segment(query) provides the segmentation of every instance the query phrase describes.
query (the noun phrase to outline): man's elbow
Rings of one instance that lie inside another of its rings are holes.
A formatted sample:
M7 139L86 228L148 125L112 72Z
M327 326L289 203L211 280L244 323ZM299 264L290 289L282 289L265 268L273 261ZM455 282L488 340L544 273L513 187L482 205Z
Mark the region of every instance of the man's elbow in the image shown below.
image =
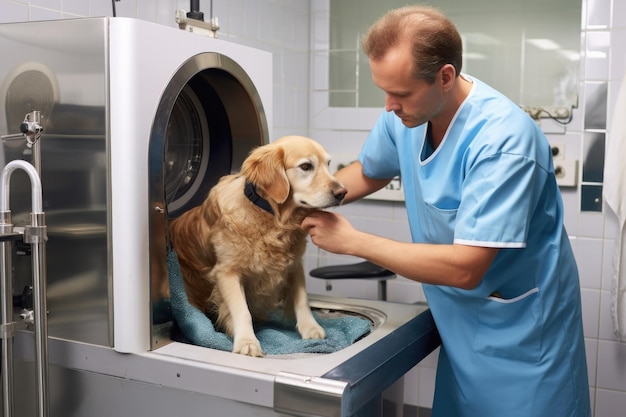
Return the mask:
M467 290L473 290L479 286L490 267L498 252L497 248L489 248L474 246L454 245L455 252L455 265L457 273L457 283L456 287Z
M478 287L482 281L483 275L482 273L476 273L473 271L465 271L458 276L457 282L455 286L458 288L466 290L472 290Z

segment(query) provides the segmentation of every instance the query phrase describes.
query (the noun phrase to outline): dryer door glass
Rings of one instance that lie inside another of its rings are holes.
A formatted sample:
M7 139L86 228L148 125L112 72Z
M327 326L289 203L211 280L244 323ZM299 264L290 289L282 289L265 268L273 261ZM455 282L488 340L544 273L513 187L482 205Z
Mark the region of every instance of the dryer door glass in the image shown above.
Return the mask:
M232 140L228 120L222 101L203 74L199 74L191 79L178 96L175 102L167 125L165 143L164 160L166 203L170 214L177 215L201 203L212 186L224 175L230 172L232 156Z
M197 110L201 108L197 95L187 86L182 91L174 106L167 129L166 137L165 174L166 195L168 196L168 203L179 198L187 192L200 171L203 151L203 138L208 132L205 117L201 117Z

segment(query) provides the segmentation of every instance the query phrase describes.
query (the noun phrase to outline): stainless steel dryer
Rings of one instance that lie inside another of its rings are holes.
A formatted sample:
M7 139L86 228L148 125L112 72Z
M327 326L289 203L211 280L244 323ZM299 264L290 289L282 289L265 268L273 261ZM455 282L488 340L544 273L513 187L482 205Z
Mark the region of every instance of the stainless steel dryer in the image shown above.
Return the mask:
M126 18L99 18L0 25L0 80L0 134L17 133L27 111L41 110L44 132L41 143L44 203L49 229L49 316L50 335L113 347L119 352L141 352L150 349L150 277L163 280L159 262L151 262L150 252L160 252L156 245L163 243L166 203L172 216L198 203L220 176L237 169L251 148L270 141L267 120L271 120L272 98L272 57L269 53L159 25ZM17 219L30 205L29 189L20 182L15 186L12 211ZM5 160L31 157L23 141L4 141ZM16 276L21 277L28 264L18 257ZM156 297L160 281L153 285Z
M123 18L94 18L0 25L0 134L17 133L26 113L39 110L44 131L41 141L43 201L48 223L48 283L50 386L50 409L53 416L237 415L305 415L346 416L377 412L381 393L438 345L438 337L427 306L312 297L312 305L319 310L359 315L372 321L374 331L356 343L334 354L252 358L171 341L167 333L168 317L155 317L167 285L166 248L166 215L174 216L199 203L219 177L237 169L251 148L269 142L272 101L272 54L240 45L142 21ZM28 330L16 332L16 346L16 413L21 416L34 416L31 372L32 338ZM28 303L29 249L18 247L14 262L15 304ZM13 178L11 206L15 223L30 211L28 179L17 174ZM23 141L6 141L2 147L4 161L32 158Z

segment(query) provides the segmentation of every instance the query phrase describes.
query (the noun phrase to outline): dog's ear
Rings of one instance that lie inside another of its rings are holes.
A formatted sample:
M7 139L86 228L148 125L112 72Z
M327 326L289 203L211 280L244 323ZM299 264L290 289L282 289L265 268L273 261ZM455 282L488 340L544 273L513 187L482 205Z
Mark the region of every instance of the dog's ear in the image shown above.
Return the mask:
M284 150L280 147L275 147L270 145L267 145L256 148L243 163L241 173L251 182L266 192L270 198L280 204L285 202L289 196L290 186L284 166Z

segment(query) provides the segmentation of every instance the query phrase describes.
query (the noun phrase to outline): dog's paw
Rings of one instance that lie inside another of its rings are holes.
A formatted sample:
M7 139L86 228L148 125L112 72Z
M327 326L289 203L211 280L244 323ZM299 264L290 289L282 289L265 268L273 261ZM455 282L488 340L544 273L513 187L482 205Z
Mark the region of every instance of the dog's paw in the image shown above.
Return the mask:
M313 323L300 324L300 322L297 326L298 330L302 337L302 339L324 339L326 336L325 330L316 322L311 322Z
M233 354L234 353L255 357L263 357L264 355L259 342L256 338L245 338L234 342Z

